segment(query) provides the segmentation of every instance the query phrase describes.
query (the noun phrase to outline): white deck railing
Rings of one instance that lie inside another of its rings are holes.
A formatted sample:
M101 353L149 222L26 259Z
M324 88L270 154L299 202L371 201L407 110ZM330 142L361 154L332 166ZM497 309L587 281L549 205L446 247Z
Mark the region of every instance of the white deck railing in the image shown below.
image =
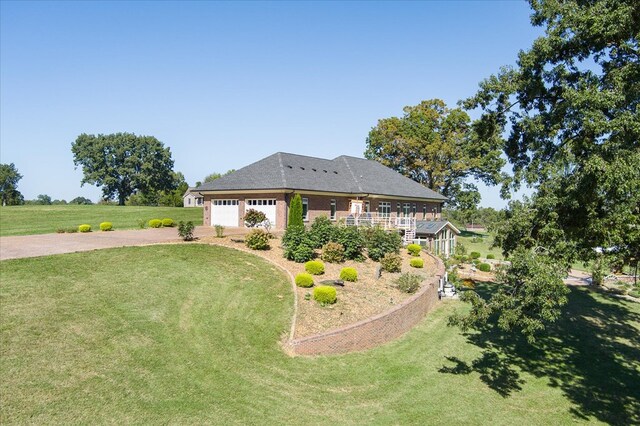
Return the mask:
M365 213L358 215L349 215L343 218L348 226L379 226L384 229L405 230L415 230L416 226L416 221L415 217L394 216L376 213Z

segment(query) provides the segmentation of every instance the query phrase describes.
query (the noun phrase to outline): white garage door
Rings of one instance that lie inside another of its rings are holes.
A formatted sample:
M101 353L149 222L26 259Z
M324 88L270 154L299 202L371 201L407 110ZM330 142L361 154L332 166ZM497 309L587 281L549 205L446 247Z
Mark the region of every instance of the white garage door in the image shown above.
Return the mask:
M246 210L251 209L263 212L267 218L270 222L272 226L276 225L276 199L247 199L246 202Z
M230 200L223 200L218 199L212 200L211 213L211 226L218 225L237 227L239 222L239 213L238 200L228 199Z

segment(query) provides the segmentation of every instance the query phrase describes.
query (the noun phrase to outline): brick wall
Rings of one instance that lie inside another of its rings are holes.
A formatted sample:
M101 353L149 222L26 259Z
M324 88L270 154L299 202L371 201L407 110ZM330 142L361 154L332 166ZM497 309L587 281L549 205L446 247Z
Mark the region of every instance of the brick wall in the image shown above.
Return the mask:
M323 355L344 353L369 349L388 342L402 335L416 325L438 302L438 281L444 274L444 265L440 259L434 257L438 265L434 276L426 280L418 293L386 312L348 326L323 333L298 339L290 340L286 343L288 352L299 355Z

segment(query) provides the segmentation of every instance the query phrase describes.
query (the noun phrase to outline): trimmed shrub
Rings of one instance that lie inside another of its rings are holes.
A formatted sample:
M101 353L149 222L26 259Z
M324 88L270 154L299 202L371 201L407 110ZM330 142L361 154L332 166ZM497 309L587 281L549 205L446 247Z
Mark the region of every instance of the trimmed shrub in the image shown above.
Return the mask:
M357 228L353 226L339 226L335 228L335 233L333 237L333 241L342 245L344 249L345 258L351 260L362 260L363 258L362 252L364 247L364 238Z
M314 300L318 301L322 306L326 305L336 303L337 299L337 293L335 288L331 286L321 285L323 286L318 286L314 288L313 292L313 296Z
M398 232L386 231L380 227L376 226L371 228L361 228L361 234L366 245L369 258L375 261L379 261L386 253L399 253L402 243L401 235Z
M113 228L113 226L111 222L101 222L99 226L101 231L111 231Z
M380 260L381 266L384 271L391 272L400 272L401 270L402 260L401 256L395 253L386 253L382 259Z
M483 272L490 272L491 270L491 265L487 263L481 263L477 265L478 270L482 271Z
M193 222L189 221L185 223L181 220L178 225L178 235L185 241L191 241L194 239L193 234L194 226Z
M346 267L341 269L340 275L340 279L345 281L356 282L357 280L358 274L356 269L351 267Z
M78 231L82 233L92 232L91 231L91 225L87 224L82 224L78 226Z
M270 248L269 241L270 240L269 235L267 232L261 229L253 229L245 238L245 243L247 247L253 250L266 250Z
M419 256L419 255L421 251L421 246L417 244L409 244L407 247L408 253L412 256Z
M312 275L308 273L300 273L295 276L295 282L298 287L308 288L313 286L314 285L314 281Z
M422 278L418 275L413 274L409 273L405 273L400 276L396 281L396 287L400 290L407 293L415 293L418 289L420 285Z
M66 229L65 231L65 228L57 228L56 231L56 233L65 233Z
M150 228L160 228L162 225L162 220L158 219L150 219L148 223Z
M143 219L138 219L138 221L137 222L140 229L144 229L146 228L147 224Z
M287 229L290 227L304 227L303 214L303 208L301 196L299 194L295 194L291 199L289 209L288 224Z
M309 273L313 275L320 275L324 274L325 270L325 267L323 262L318 260L313 260L305 263L305 270Z
M461 257L461 261L464 262L468 262L470 260L469 256L465 255L462 255Z
M344 252L344 248L341 244L333 242L329 242L322 247L322 252L321 259L326 262L331 263L342 263L345 257Z
M318 216L314 221L310 228L309 235L310 239L313 243L313 248L320 248L331 240L334 233L335 227L327 216Z
M313 245L311 242L307 233L303 227L288 227L283 237L282 242L285 248L284 252L284 256L286 259L294 261L298 263L303 263L313 259L314 255Z
M224 231L225 227L221 225L217 224L215 227L216 237L219 238L223 238L224 236Z
M495 259L495 255L493 254L487 254L486 259Z
M267 220L265 213L254 209L250 209L246 211L246 212L243 218L245 225L252 228L262 223Z
M416 257L411 259L410 260L410 266L416 268L423 268L424 266L424 261L422 258Z
M478 252L474 251L472 252L471 252L469 256L470 256L471 259L476 259L480 258L481 254Z
M169 218L166 218L162 219L162 226L165 227L174 227L175 225L173 219Z
M66 229L66 233L76 233L78 232L78 228L72 227L70 227Z

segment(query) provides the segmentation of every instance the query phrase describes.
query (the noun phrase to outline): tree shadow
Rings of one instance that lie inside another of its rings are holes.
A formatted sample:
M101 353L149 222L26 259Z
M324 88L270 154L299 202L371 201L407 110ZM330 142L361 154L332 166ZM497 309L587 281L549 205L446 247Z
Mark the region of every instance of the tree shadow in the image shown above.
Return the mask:
M454 367L441 367L440 372L451 374L466 374L477 372L484 383L504 397L521 390L522 381L518 371L526 372L538 377L548 377L549 386L560 388L564 394L574 405L571 411L576 418L585 420L592 417L611 424L640 424L640 313L631 309L633 302L624 301L605 293L596 296L592 290L585 288L570 287L569 303L564 307L562 318L549 327L546 334L538 338L535 344L531 345L518 334L507 335L490 328L479 332L466 334L467 341L483 349L479 358L468 364L454 357L446 358ZM490 287L476 289L485 293Z
M459 236L464 237L486 237L486 234L483 233L466 230L461 230Z

